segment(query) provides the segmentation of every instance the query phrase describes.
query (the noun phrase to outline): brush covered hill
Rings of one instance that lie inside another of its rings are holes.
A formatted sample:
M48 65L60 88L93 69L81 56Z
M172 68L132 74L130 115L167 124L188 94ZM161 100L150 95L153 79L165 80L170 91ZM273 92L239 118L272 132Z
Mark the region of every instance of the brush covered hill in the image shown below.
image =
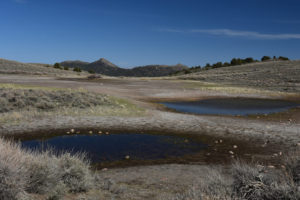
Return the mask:
M189 68L186 66L181 64L175 65L153 65L141 66L130 69L121 68L114 64L103 58L91 63L87 63L80 61L67 61L59 63L63 66L70 67L75 68L73 67L78 67L83 70L87 71L91 71L97 73L110 76L121 76L142 77L154 77L165 76L181 70Z
M194 80L198 80L236 86L260 88L276 91L295 92L300 94L300 59L295 61L278 61L256 62L249 64L238 65L211 69L207 70L201 70L197 72L183 75L177 76L178 79Z
M24 74L43 75L50 75L59 76L70 75L74 75L78 74L70 70L69 71L60 69L52 68L54 67L46 64L32 63L25 63L14 61L4 59L0 59L0 74Z

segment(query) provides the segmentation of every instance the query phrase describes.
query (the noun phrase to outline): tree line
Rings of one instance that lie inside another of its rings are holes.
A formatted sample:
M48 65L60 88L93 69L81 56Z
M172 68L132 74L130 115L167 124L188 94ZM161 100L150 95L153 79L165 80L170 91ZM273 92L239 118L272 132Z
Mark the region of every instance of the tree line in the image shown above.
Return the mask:
M270 56L263 56L260 60L256 60L251 57L248 57L244 59L238 58L233 58L230 62L226 62L222 63L223 62L217 62L213 64L208 63L204 66L203 67L199 65L191 67L191 68L178 71L173 74L173 75L182 74L180 73L187 74L203 70L207 70L217 68L233 66L247 64L256 62L277 61L284 61L289 60L289 58L281 56L277 57L275 56L274 55L272 59Z

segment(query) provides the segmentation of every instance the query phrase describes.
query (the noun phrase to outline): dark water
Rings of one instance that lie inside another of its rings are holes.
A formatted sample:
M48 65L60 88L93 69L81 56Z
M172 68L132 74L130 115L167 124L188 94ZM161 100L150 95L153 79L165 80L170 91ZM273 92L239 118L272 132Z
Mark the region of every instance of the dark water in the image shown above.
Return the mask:
M170 157L178 157L198 152L206 148L207 145L182 137L162 135L140 134L112 134L106 135L72 135L58 136L53 138L42 140L41 139L37 140L23 141L21 146L28 148L42 150L50 147L59 152L62 151L72 151L73 153L80 152L86 152L89 158L94 163L105 161L115 161L124 160L125 156L129 155L131 160L145 160L162 159Z
M180 112L189 113L201 114L224 115L239 115L243 116L247 115L266 114L281 112L295 107L300 106L300 104L288 101L278 100L263 99L241 98L224 98L222 99L209 99L197 101L183 102L161 102L168 108L173 109Z

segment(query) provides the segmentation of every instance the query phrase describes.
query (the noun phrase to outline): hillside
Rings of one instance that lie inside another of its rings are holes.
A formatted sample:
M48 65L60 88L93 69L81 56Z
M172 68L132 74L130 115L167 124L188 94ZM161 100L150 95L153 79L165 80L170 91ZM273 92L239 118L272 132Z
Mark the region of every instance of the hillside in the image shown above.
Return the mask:
M74 61L66 61L59 63L63 66L66 66L71 68L80 67L80 68L85 65L90 64L87 62L85 62L78 60Z
M93 71L97 73L106 75L111 76L128 76L135 77L133 76L140 77L154 77L165 76L173 73L180 70L187 69L187 67L183 65L180 64L176 65L151 65L141 66L130 69L121 68L114 64L103 58L102 58L97 61L90 63L88 63L80 61L66 61L59 63L63 66L72 67L78 67L82 69L83 70L89 71Z
M226 67L205 70L194 73L183 75L178 76L179 79L198 80L217 83L227 84L237 86L247 86L261 88L278 91L300 92L300 60L296 61L278 61L260 62L248 64Z
M32 63L23 63L4 59L0 59L0 74L26 74L45 75L52 75L56 76L65 75L73 75L78 74L70 70L68 71L66 70L56 69L51 66L46 64Z

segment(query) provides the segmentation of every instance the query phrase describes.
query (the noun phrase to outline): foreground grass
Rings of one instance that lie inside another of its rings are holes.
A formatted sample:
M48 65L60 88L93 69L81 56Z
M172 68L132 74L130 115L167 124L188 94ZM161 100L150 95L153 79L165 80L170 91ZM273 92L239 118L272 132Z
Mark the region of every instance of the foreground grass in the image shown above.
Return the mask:
M39 194L44 196L48 199L59 199L67 193L72 193L85 192L89 190L93 187L94 179L88 162L83 155L71 155L68 153L57 155L49 151L39 153L32 151L21 149L20 145L12 142L0 139L0 200L15 200L32 199L31 194Z
M51 151L38 152L22 149L19 144L6 140L0 138L0 200L7 200L44 199L65 199L66 196L81 197L85 199L101 199L102 193L113 191L109 183L105 180L101 180L97 174L106 172L95 172L90 170L90 164L84 155L80 154L72 155L69 153L56 154ZM300 151L296 151L286 156L282 163L282 167L277 169L259 165L249 164L238 161L231 166L230 173L226 170L219 168L207 168L206 175L199 184L196 185L186 192L181 193L166 197L162 197L163 200L214 200L218 199L227 200L257 200L261 199L268 200L298 200L300 196ZM135 199L134 192L131 199Z
M133 116L142 114L143 110L126 100L106 95L93 93L80 89L76 90L66 89L49 88L25 86L10 84L2 84L0 87L0 114L1 112L0 122L5 123L11 123L44 117L63 116Z
M200 185L196 185L187 192L178 194L173 197L167 198L174 200L296 200L300 199L300 151L298 150L289 154L283 159L281 169L277 169L269 166L265 166L237 161L232 164L229 175L220 168L213 168L208 171L204 180Z

